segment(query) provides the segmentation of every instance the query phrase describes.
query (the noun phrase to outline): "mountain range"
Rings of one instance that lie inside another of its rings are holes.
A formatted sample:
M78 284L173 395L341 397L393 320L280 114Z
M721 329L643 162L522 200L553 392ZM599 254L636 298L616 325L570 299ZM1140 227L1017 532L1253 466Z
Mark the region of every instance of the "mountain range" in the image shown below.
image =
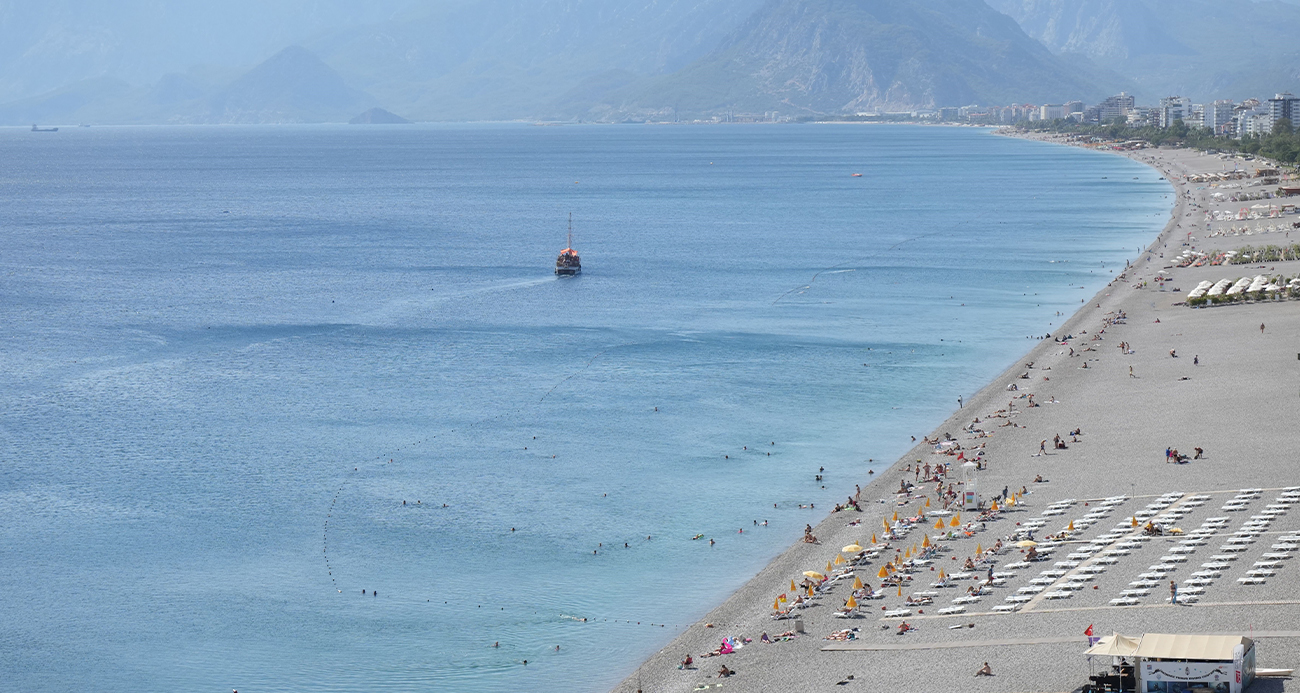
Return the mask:
M1300 6L1273 0L600 0L380 0L364 4L342 0L230 0L228 13L192 0L119 0L111 10L88 0L58 0L37 4L0 0L0 122L181 123L346 122L371 108L383 108L410 120L582 119L587 120L694 119L734 113L776 112L789 116L913 110L955 105L1094 100L1124 88L1148 100L1172 94L1238 97L1300 87L1290 36L1300 24Z
M1132 79L1136 93L1150 102L1162 96L1180 95L1198 99L1266 97L1278 91L1300 92L1300 45L1295 38L1300 30L1300 4L1290 0L1007 0L987 0L992 7L1016 19L1025 31L1060 56L1078 55Z

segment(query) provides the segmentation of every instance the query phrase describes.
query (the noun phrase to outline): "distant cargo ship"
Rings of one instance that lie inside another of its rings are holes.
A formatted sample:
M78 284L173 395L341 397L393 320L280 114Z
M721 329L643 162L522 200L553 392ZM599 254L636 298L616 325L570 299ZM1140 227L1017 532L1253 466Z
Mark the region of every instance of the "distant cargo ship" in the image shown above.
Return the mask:
M555 274L562 276L570 276L579 274L581 271L580 259L578 253L573 249L572 236L572 214L570 213L569 218L568 241L568 245L557 257L555 269Z
M33 123L31 132L58 132L58 127L48 128L41 128L34 124Z

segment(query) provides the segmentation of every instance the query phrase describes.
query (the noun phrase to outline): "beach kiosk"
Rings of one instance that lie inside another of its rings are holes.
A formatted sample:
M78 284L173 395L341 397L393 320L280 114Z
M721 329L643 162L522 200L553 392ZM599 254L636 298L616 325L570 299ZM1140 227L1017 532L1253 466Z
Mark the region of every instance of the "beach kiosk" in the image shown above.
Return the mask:
M979 495L977 485L977 479L975 475L978 465L972 461L968 461L961 466L964 475L963 482L963 489L961 506L963 511L978 511L980 507Z
M1255 677L1256 669L1254 644L1250 638L1239 636L1152 634L1144 634L1133 656L1138 660L1138 693L1240 693L1250 686Z

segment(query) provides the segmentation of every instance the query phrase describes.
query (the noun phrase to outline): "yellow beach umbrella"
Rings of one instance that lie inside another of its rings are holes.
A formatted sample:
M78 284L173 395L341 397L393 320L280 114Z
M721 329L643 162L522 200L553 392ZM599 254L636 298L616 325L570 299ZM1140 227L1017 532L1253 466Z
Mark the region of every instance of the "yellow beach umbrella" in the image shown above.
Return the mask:
M887 578L889 575L888 570L886 566L882 566L878 572L877 576L880 578Z
M926 508L930 507L930 501L928 497L928 495L925 499L925 503L924 504Z
M864 550L862 546L858 545L857 542L849 545L842 548L842 552L851 554L860 552Z
M901 597L903 596L903 592L901 586L901 584L898 589L897 596Z
M1134 527L1140 526L1137 519L1136 516L1133 516L1131 520L1131 526Z
M854 590L863 589L864 585L859 577L855 576L853 586Z
M929 548L931 545L931 543L927 533L923 538L922 545L923 548Z
M877 542L877 538L875 534L873 533L871 538L871 542L872 544L876 544Z
M774 611L779 611L780 609L780 600L778 597L774 602L773 607Z
M797 589L795 582L792 578L790 584L790 590L792 591L796 591Z
M826 573L831 573L834 569L831 562L827 561L829 562L826 565L826 570L825 568Z
M936 529L942 530L945 526L941 518L940 520L936 520L934 527Z
M1185 531L1180 528L1175 527L1169 530L1169 533L1174 534L1183 534L1184 532Z
M815 596L814 595L814 590L812 586L810 586L806 588L806 596L811 597Z
M782 594L777 597L779 603L785 603L787 602L787 598L786 594Z
M905 551L904 556L904 558L910 558L911 556L911 551L910 547Z
M940 569L939 574L939 578L942 579L945 577L945 571L942 569Z
M977 543L977 554L981 554L983 553L982 546L981 544Z
M959 527L961 524L959 516L954 516L951 520L949 524L953 527Z
M890 531L890 525L888 519L882 519L883 526L886 531Z
M1073 520L1071 520L1068 525L1067 530L1070 531L1074 531L1075 529Z
M842 565L845 563L845 559L843 558L842 554L837 554L833 562L836 565Z
M896 523L898 522L898 512L894 511L892 518L892 521Z
M1029 540L1023 540L1014 544L1020 548L1028 548L1037 546L1036 542Z
M993 500L991 504L991 510L996 511L1000 510L998 504L996 500Z
M859 605L851 594L846 603L846 607L850 609L856 609Z
M809 570L811 571L804 571L803 575L809 578L817 580L824 580L825 578L823 574L819 572Z

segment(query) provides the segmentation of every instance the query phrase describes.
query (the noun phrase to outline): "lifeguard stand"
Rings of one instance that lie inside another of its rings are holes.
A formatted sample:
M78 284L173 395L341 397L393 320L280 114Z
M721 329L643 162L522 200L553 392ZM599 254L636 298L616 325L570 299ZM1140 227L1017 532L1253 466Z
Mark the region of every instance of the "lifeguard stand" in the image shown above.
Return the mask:
M977 479L975 475L978 465L972 461L968 461L961 466L963 473L963 487L961 507L963 511L978 511L980 507L980 502Z

